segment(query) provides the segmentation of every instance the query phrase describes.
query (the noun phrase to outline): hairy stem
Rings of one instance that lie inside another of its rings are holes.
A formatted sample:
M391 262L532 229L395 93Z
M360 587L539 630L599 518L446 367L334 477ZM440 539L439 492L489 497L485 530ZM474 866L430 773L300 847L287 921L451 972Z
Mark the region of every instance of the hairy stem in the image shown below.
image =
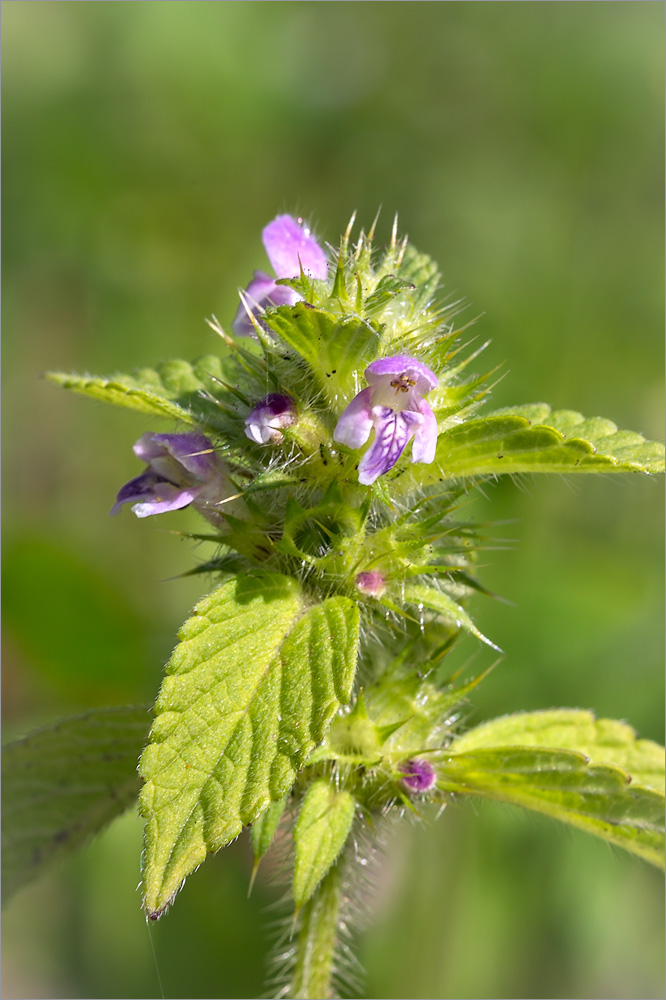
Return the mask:
M332 996L332 978L338 932L338 922L341 899L341 873L339 864L332 867L308 902L303 906L300 916L300 927L296 949L296 957L290 994L293 1000L329 1000Z

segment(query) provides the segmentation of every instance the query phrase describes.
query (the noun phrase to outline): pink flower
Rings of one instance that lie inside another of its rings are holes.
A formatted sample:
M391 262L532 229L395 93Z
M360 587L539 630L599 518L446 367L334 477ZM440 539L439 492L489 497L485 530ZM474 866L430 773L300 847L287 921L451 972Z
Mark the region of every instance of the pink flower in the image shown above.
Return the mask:
M147 464L145 471L124 485L118 493L111 514L116 515L124 503L133 503L133 512L140 518L183 508L193 503L203 511L224 496L227 485L223 467L208 438L198 433L158 434L147 432L136 442L133 449L136 456Z
M299 277L301 270L308 276L324 281L327 276L327 260L326 255L302 220L297 220L289 215L280 215L265 227L262 233L262 240L277 279ZM256 271L245 292L245 298L251 313L256 317L267 307L294 304L301 299L300 294L286 285L278 285L274 279L262 271ZM242 301L231 326L236 334L254 336L254 327L246 306Z
M369 485L395 465L409 441L413 436L412 461L429 464L434 460L437 438L437 422L432 410L423 397L438 385L438 377L418 360L405 356L396 356L372 362L365 371L368 387L357 394L341 415L334 432L334 440L355 450L365 444L374 428L375 434L373 442L359 464L359 483Z

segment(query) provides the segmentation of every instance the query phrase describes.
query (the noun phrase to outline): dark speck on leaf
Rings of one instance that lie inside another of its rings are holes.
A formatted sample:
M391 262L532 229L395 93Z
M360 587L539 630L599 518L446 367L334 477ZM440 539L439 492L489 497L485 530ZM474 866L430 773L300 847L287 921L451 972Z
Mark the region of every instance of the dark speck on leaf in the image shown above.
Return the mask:
M63 829L54 834L53 839L54 843L62 843L68 840L71 834L71 830Z

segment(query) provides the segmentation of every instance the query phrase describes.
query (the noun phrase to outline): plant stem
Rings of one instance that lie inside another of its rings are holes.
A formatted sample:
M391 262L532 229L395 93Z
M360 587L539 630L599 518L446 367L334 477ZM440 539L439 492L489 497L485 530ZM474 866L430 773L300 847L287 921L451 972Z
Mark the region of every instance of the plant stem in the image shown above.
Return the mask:
M296 958L290 995L295 1000L329 1000L332 996L332 977L338 934L338 922L341 899L341 881L340 864L332 867L308 902L303 906L300 916L300 927L297 944Z

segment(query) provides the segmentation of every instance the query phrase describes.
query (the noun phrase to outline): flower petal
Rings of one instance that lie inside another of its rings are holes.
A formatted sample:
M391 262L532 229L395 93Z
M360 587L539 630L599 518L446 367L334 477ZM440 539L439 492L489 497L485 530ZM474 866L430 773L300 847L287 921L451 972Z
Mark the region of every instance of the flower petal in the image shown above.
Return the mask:
M202 487L196 488L182 489L167 483L160 491L160 495L153 500L133 505L132 512L140 518L184 508L193 502L201 491Z
M285 394L277 393L271 393L258 403L245 420L245 435L258 444L279 444L283 439L282 429L291 426L296 420L296 409L293 399Z
M373 420L371 410L371 402L372 388L366 388L356 395L340 416L333 435L335 441L344 444L353 449L361 447L368 439L373 426Z
M294 278L299 276L301 269L308 275L317 279L324 280L327 275L327 260L324 252L306 226L289 215L285 214L277 217L263 229L262 239L271 264L278 278Z
M152 432L145 432L137 441L133 447L133 451L136 457L148 464L154 459L162 457L164 453L163 447L155 442L155 434Z
M439 381L434 372L421 362L411 357L399 355L381 359L371 363L365 370L365 377L371 386L383 384L387 376L397 376L404 375L414 380L416 392L422 395L437 387Z
M201 487L184 488L165 480L150 469L126 483L118 492L115 504L111 510L111 515L116 515L124 504L131 503L135 504L133 511L139 517L143 517L182 508L190 504L201 491Z
M412 448L412 461L429 464L434 460L436 450L438 433L437 421L430 405L422 398L419 403L419 411L423 419L416 429L414 435L414 440Z
M193 433L184 433L180 434L154 434L153 439L156 445L160 445L168 454L188 472L201 479L209 479L218 469L218 460L211 441L204 435Z
M423 419L421 415L407 410L397 412L388 407L378 406L372 409L373 421L375 428L375 439L359 464L359 482L364 485L369 485L392 468L396 464L409 440Z
M255 271L254 276L245 291L245 302L241 301L235 317L232 323L232 328L235 334L241 336L256 336L250 313L256 317L265 309L272 306L293 305L302 298L295 290L283 285L279 285L268 275L260 271Z

